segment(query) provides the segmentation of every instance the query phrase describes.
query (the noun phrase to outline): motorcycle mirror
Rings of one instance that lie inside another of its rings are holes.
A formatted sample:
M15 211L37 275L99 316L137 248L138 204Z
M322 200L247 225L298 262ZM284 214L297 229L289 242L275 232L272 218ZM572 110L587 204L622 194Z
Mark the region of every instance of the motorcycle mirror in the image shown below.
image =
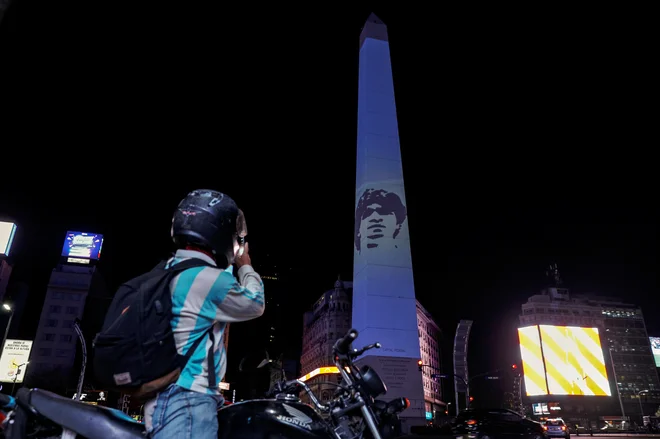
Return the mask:
M244 357L243 357L239 363L239 372L245 372L249 370L263 368L268 364L273 363L269 356L268 352L264 350L265 351L258 351L249 353ZM265 359L259 360L259 358L264 358L261 356L265 354Z
M239 372L243 372L245 362L247 358L248 357L243 357L239 363Z
M259 369L262 368L271 363L273 361L267 358L263 360L262 360L260 364L256 367Z

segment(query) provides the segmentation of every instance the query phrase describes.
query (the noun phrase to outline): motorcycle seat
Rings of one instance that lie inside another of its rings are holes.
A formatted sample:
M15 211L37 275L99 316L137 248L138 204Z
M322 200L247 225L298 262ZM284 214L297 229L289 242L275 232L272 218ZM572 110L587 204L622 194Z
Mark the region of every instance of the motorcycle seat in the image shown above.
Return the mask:
M145 426L119 410L100 406L87 404L63 397L41 389L31 389L21 388L16 396L22 401L32 407L41 415L61 426L89 439L121 438L125 439L138 438L145 439Z

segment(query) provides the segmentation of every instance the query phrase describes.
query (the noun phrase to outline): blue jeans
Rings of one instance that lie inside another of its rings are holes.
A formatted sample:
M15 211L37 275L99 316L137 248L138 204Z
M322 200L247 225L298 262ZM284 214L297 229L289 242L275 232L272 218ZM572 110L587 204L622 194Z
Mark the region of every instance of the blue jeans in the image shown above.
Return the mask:
M221 396L198 393L181 387L176 384L172 384L158 394L152 418L152 427L149 437L153 439L217 439L218 430L217 411L223 400Z

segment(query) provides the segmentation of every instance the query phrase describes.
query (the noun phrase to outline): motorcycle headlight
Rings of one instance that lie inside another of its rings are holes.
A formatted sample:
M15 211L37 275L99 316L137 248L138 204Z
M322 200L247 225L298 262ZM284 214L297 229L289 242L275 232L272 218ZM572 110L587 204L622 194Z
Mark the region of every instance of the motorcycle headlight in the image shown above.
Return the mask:
M375 370L370 367L365 365L360 369L360 373L362 377L363 384L365 388L369 393L374 398L387 392L387 388L384 382L378 375Z

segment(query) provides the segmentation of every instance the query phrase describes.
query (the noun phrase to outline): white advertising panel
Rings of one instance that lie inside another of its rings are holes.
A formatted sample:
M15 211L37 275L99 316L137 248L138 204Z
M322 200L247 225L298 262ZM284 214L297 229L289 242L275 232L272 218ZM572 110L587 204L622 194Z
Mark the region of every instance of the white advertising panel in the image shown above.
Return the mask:
M29 340L19 340L7 339L4 346L0 360L0 382L9 382L22 383L27 369L33 341Z
M17 227L15 223L10 222L0 221L0 255L8 256L11 249L12 244Z
M660 337L650 337L650 342L656 366L656 367L660 368Z

